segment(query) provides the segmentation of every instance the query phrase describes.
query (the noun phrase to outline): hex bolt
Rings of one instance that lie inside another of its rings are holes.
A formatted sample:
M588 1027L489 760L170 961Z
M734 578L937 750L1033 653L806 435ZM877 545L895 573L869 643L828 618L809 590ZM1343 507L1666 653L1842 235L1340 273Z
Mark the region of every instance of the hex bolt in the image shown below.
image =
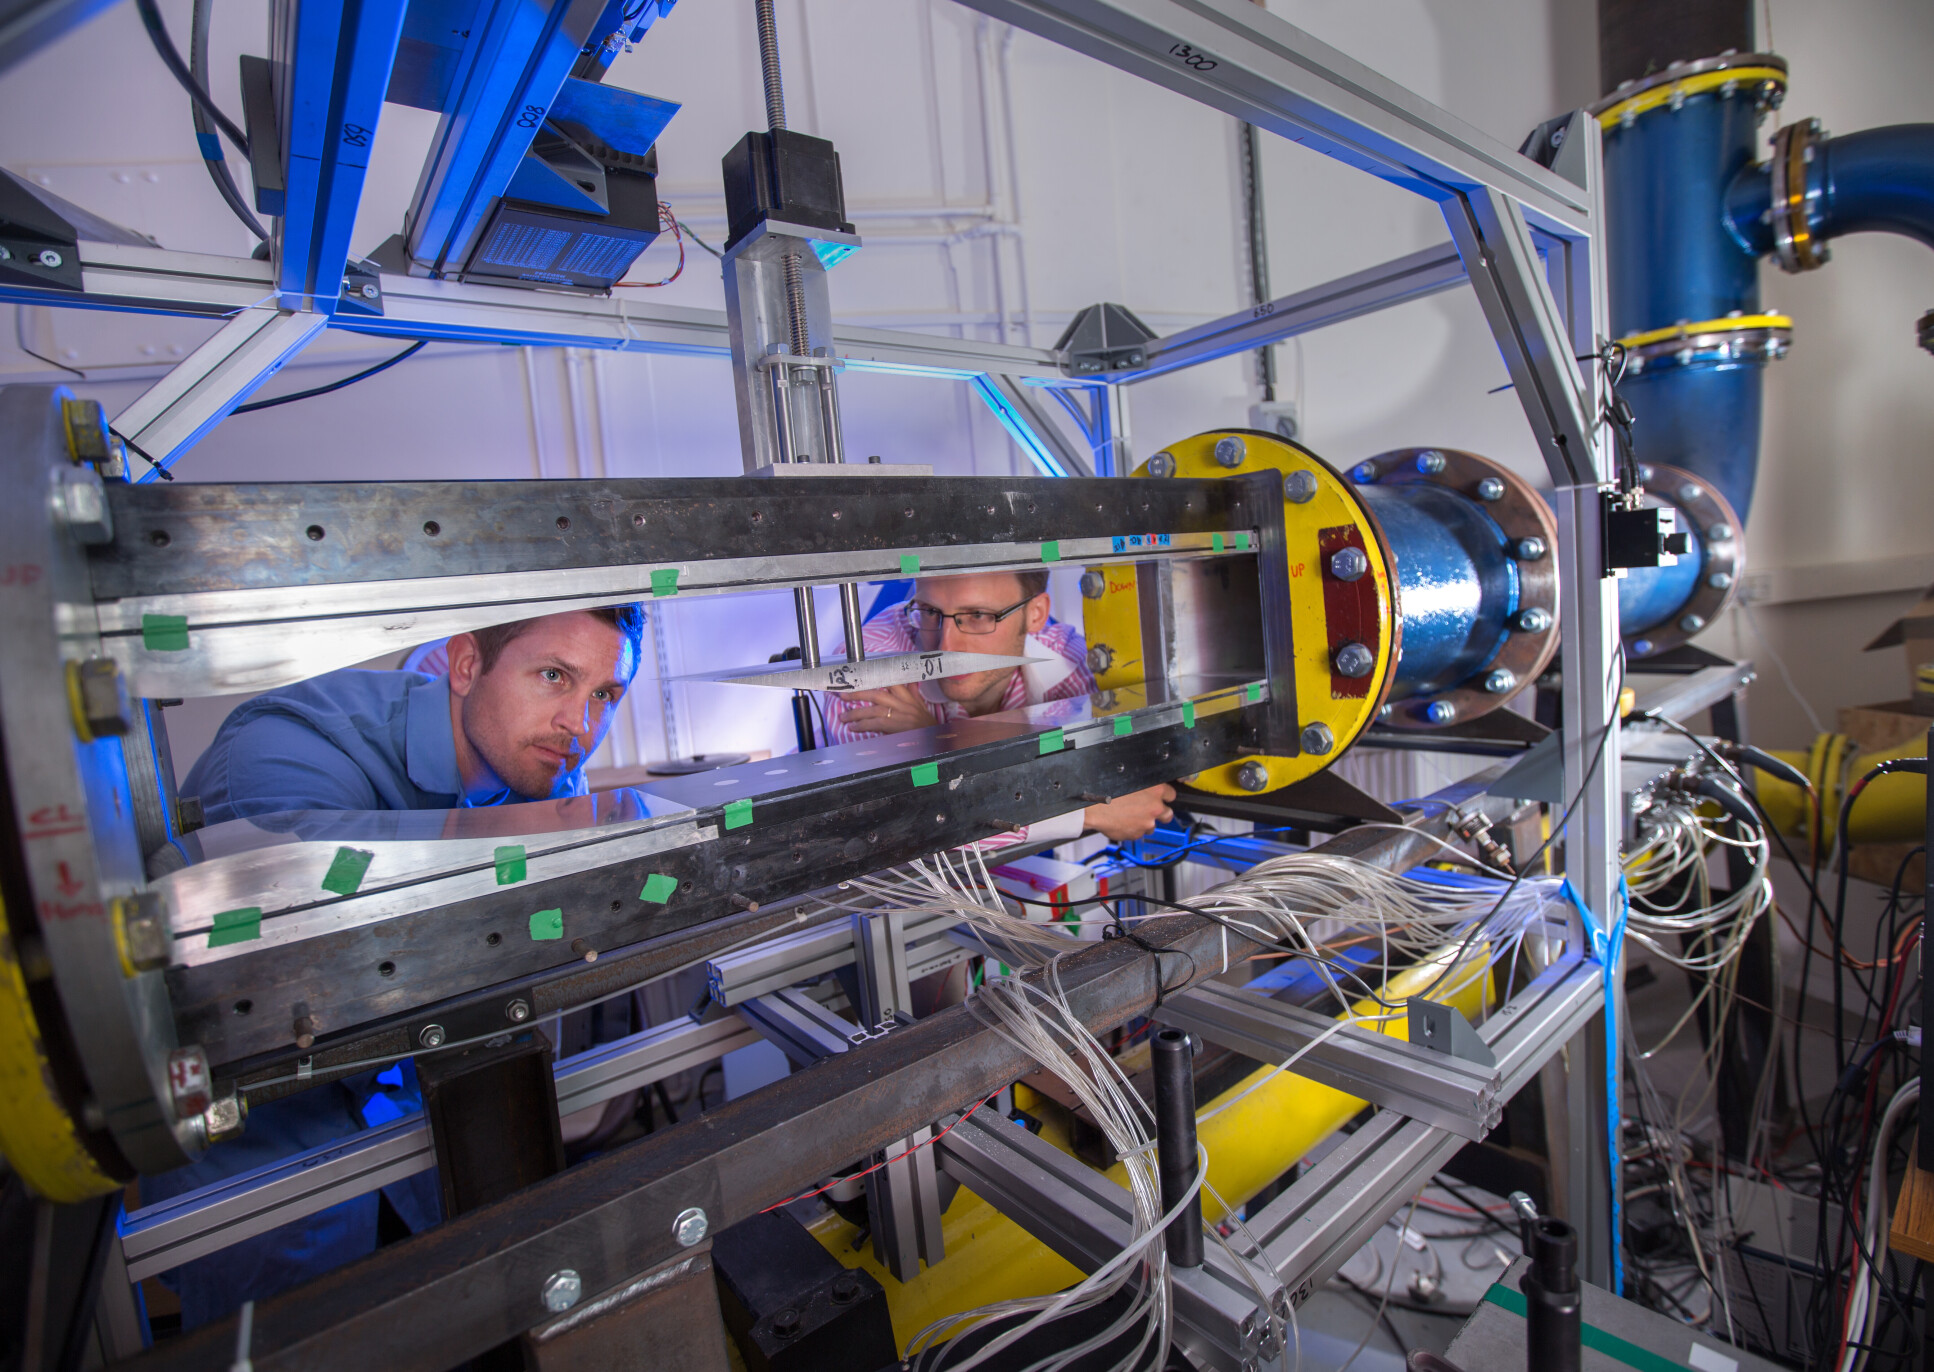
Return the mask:
M1333 667L1336 673L1352 679L1362 678L1370 673L1375 664L1375 654L1369 647L1359 642L1351 641L1341 645L1333 652Z
M553 1313L563 1313L577 1304L582 1295L583 1287L582 1279L577 1271L568 1268L559 1270L545 1279L542 1288L542 1300L546 1309Z
M673 1223L673 1235L682 1247L693 1247L705 1238L709 1229L709 1222L705 1211L698 1207L689 1207L678 1214Z
M124 958L124 972L131 976L166 967L171 960L173 939L158 892L145 892L137 895L115 898L110 905L111 916L118 927L117 943Z
M1165 478L1175 475L1176 465L1173 456L1165 450L1150 456L1146 464L1146 472L1150 477Z
M375 300L379 294L379 289L374 283L365 283L360 288L360 295L367 300Z
M1724 522L1716 522L1707 529L1707 540L1714 542L1721 542L1729 540L1733 537L1733 531L1730 525Z
M1357 484L1373 484L1377 478L1377 468L1373 463L1366 461L1359 464L1352 469L1351 478Z
M1517 684L1516 676L1507 669L1499 668L1491 670L1484 678L1484 687L1487 692L1502 695L1514 689Z
M1368 557L1362 549L1353 546L1339 549L1329 559L1329 569L1332 575L1342 581L1351 582L1361 578L1368 570Z
M1306 470L1297 470L1285 474L1283 481L1285 499L1291 503L1304 504L1314 498L1319 488L1319 484L1314 474Z
M1523 609L1514 616L1513 627L1520 631L1528 633L1544 633L1552 627L1553 617L1547 610L1536 606Z
M1710 588L1723 591L1728 589L1733 585L1734 579L1732 573L1722 570L1715 570L1706 579L1706 583Z
M1300 745L1303 752L1314 755L1327 755L1334 748L1334 737L1329 727L1321 722L1315 722L1305 727L1300 736Z
M1633 655L1641 657L1650 655L1654 650L1655 645L1648 639L1642 638L1634 641L1630 644L1630 650Z
M1656 474L1654 468L1648 464L1640 464L1637 469L1638 478L1642 485L1649 486L1655 479Z
M1439 725L1449 724L1455 720L1457 713L1455 705L1449 701L1440 699L1429 702L1424 711L1425 718L1432 724Z
M796 1307L786 1306L774 1314L772 1324L772 1331L775 1337L785 1340L795 1337L800 1332L801 1318Z
M1393 703L1387 701L1378 707L1376 718L1380 720L1386 720L1392 717L1395 711L1395 707Z
M432 1049L440 1047L446 1041L446 1034L444 1028L440 1024L433 1023L423 1026L418 1035L418 1042L423 1048Z
M1706 624L1704 617L1696 613L1688 613L1679 620L1679 628L1686 633L1695 633L1704 628Z
M1502 479L1492 476L1483 478L1476 486L1478 497L1485 502L1493 503L1502 500L1506 492L1506 486Z
M1226 468L1234 468L1241 465L1246 455L1246 445L1241 437L1232 435L1223 437L1216 442L1213 449L1213 455L1218 464Z
M1103 574L1098 571L1090 569L1083 572L1079 580L1079 588L1083 597L1090 600L1101 598L1106 588L1106 580Z
M126 736L133 726L132 706L127 684L112 660L97 658L67 665L70 703L76 711L73 721L78 735L87 743L101 738Z
M522 1023L529 1019L531 1013L529 1004L523 998L517 998L509 1002L505 1008L505 1017L513 1023Z
M1514 557L1521 561L1538 561L1546 555L1547 545L1541 537L1529 536L1516 541L1512 550Z
M1686 482L1679 487L1677 493L1678 500L1681 504L1689 505L1697 501L1701 495L1701 490L1697 485L1691 482Z
M1090 647L1087 654L1087 660L1090 671L1097 676L1107 671L1113 663L1113 651L1108 645L1097 643Z
M1238 768L1235 775L1236 782L1243 790L1251 792L1260 792L1266 789L1269 783L1268 768L1262 763L1254 759L1243 762Z
M57 269L63 265L64 259L60 253L51 249L45 249L40 252L36 259L41 266L50 269Z
M1441 452L1431 450L1419 454L1415 461L1416 470L1421 474L1434 475L1442 473L1446 465L1446 459Z

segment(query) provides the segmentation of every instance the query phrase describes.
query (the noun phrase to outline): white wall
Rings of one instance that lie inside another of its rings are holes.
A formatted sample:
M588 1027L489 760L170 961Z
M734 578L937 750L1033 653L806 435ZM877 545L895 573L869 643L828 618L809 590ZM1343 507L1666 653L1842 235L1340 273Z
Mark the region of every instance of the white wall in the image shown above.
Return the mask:
M849 206L869 246L833 275L835 314L856 321L1050 345L1076 309L1103 298L1125 303L1161 331L1200 322L1246 304L1234 121L941 0L780 0L791 123L840 147ZM722 362L436 344L408 363L348 391L226 422L176 467L184 481L725 474L740 469L728 370ZM1799 321L1794 355L1774 370L1766 479L1752 550L1761 567L1924 552L1934 394L1907 329L1934 300L1934 261L1911 243L1844 242L1826 273L1768 287ZM121 5L0 80L0 162L171 247L239 255L250 246L199 166L184 99L151 55L132 6ZM1540 461L1497 354L1469 291L1455 291L1280 348L1282 392L1302 406L1306 441L1338 466L1390 447L1426 442L1472 448L1538 476ZM1577 0L1277 0L1272 9L1513 146L1534 123L1596 95L1592 7ZM724 230L717 158L747 129L764 125L748 2L685 0L614 68L613 82L684 104L660 144L662 196L715 245ZM1444 240L1446 231L1430 205L1284 141L1264 140L1272 284L1279 295ZM1920 0L1850 0L1831 16L1775 0L1774 35L1795 65L1794 112L1818 110L1835 130L1905 118L1930 52ZM953 472L1024 472L1025 461L962 385L853 375L842 386L850 448ZM29 309L18 320L31 347L87 372L77 387L118 410L209 328L191 321ZM1249 360L1240 357L1132 388L1137 453L1208 426L1243 421L1254 394ZM749 604L678 603L666 617L673 673L758 659L792 641L785 596ZM745 688L677 688L681 751L786 746L785 700ZM435 120L420 111L386 107L353 247L363 253L398 229ZM234 55L264 48L261 0L226 0L216 15L216 98L236 110ZM334 333L310 348L272 388L311 386L388 354L392 344ZM722 307L716 263L694 248L679 282L648 293L671 303ZM615 762L664 752L654 689L614 743ZM49 377L0 327L0 377ZM632 274L656 280L676 257L660 242ZM187 0L161 0L171 28L186 42ZM1760 612L1777 639L1785 618L1772 606ZM1830 516L1811 494L1830 481Z

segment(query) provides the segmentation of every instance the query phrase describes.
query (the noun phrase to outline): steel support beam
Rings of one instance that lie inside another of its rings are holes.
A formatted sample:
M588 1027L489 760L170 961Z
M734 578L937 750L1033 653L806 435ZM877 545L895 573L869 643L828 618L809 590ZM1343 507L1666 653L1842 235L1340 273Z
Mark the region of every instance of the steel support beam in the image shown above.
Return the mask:
M258 305L235 314L226 325L114 418L113 430L157 466L167 468L283 366L325 327L329 317L318 312L291 312ZM155 468L131 464L147 473L136 480L152 480Z

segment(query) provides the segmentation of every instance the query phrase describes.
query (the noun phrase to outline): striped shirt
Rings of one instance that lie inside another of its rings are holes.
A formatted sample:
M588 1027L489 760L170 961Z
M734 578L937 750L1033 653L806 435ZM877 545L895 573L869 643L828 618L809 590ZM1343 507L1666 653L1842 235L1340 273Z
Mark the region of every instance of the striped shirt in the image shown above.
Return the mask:
M1038 658L1059 657L1072 670L1038 693L1030 690L1029 669L1013 669L998 708L1007 712L1029 705L1084 696L1097 689L1088 665L1084 638L1073 626L1051 620L1038 635L1028 635L1025 655ZM878 616L865 626L863 641L867 657L889 656L920 651L911 628L898 612L889 612ZM823 697L829 743L846 743L879 736L844 723L849 703L840 693L826 693ZM966 706L950 700L926 705L936 724L965 717Z

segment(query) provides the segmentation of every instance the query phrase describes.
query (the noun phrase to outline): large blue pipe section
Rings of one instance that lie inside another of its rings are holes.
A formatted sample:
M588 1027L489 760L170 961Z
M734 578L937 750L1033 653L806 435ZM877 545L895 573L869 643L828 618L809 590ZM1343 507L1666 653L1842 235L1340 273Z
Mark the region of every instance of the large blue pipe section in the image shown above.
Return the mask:
M1394 557L1402 615L1401 655L1390 697L1395 701L1449 690L1479 673L1496 658L1519 604L1519 567L1509 554L1507 534L1477 504L1457 492L1433 485L1360 485L1357 492L1378 519Z
M1824 139L1813 122L1781 129L1772 160L1756 161L1760 123L1784 90L1784 62L1766 55L1748 55L1675 65L1644 82L1621 89L1594 109L1604 125L1611 320L1614 336L1628 344L1631 358L1621 392L1636 415L1633 441L1641 460L1682 467L1714 483L1743 520L1750 510L1759 457L1762 367L1784 351L1791 321L1760 315L1757 260L1771 254L1792 272L1823 264L1825 240L1859 231L1904 233L1934 248L1934 125L1905 125Z

